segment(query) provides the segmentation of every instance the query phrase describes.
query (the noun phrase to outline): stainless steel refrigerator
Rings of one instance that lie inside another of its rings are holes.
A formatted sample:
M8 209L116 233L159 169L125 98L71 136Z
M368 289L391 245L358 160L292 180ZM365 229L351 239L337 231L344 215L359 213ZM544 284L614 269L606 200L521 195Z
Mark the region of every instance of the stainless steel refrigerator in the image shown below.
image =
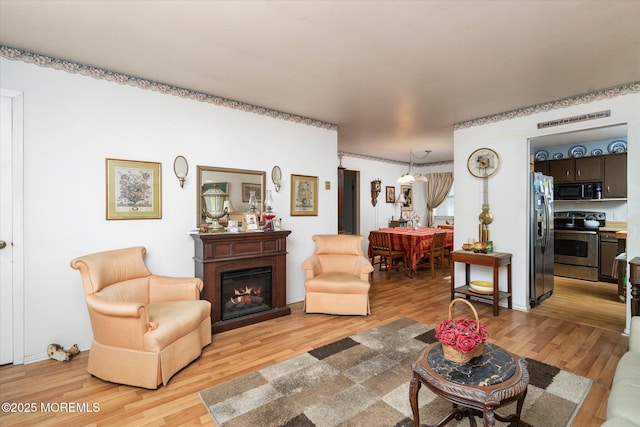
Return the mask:
M553 178L534 171L531 176L530 235L530 277L529 281L530 295L530 304L532 308L551 295L554 288L554 231L553 198Z

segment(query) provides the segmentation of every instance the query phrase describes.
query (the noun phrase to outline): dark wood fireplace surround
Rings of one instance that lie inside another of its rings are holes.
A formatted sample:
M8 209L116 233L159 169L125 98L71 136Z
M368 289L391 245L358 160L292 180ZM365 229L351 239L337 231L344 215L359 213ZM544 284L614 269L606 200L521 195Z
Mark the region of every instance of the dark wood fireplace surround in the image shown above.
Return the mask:
M266 232L194 234L195 248L195 275L203 280L204 286L202 294L202 298L211 302L212 333L220 332L279 317L289 315L291 311L286 305L286 239L291 231L272 231ZM272 273L272 294L271 309L265 311L222 321L221 288L221 273L247 269L255 267L271 267Z

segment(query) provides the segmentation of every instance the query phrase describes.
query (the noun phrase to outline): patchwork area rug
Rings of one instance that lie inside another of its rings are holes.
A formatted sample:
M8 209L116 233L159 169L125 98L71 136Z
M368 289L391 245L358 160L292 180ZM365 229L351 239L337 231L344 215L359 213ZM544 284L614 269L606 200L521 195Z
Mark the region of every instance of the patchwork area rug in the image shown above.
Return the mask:
M217 386L199 392L199 396L217 424L222 427L271 426L301 427L358 426L413 426L409 395L409 382L412 376L412 366L428 343L436 342L433 327L408 319L396 321L349 337ZM569 425L585 398L592 384L591 380L527 358L530 383L522 414L523 425L548 427ZM421 423L435 424L452 408L450 403L434 394L423 385L419 395ZM496 410L503 415L515 414L515 403ZM446 426L469 426L469 419L451 422ZM507 424L496 422L498 426Z

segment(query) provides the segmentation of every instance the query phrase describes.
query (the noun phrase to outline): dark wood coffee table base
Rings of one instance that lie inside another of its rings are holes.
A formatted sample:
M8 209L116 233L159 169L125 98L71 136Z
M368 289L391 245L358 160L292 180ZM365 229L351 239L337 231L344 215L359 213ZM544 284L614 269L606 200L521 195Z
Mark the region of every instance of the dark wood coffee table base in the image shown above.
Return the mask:
M512 422L520 426L520 417L527 391L529 377L525 360L512 355L515 366L515 371L511 377L502 382L487 386L478 386L462 384L451 381L434 371L427 361L427 357L430 351L441 344L436 342L427 347L420 358L413 366L413 375L410 385L410 391L409 395L415 427L440 427L454 419L459 420L469 416L471 426L476 426L475 416L482 417L484 426L495 426L495 419L505 422ZM420 424L419 416L418 393L423 383L435 394L451 402L453 406L451 412L435 425ZM517 400L516 413L508 416L497 414L495 410ZM498 348L502 352L507 352Z

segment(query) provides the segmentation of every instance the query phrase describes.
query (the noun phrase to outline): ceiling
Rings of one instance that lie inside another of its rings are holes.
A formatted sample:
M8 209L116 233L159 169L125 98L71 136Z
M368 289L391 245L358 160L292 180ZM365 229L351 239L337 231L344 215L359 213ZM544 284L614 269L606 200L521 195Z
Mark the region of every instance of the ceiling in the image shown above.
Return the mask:
M0 0L0 44L198 91L338 125L338 149L342 151L407 162L410 148L416 153L432 150L425 163L453 160L453 124L633 82L640 81L640 1L615 0L603 1L500 1L327 1L110 1Z

